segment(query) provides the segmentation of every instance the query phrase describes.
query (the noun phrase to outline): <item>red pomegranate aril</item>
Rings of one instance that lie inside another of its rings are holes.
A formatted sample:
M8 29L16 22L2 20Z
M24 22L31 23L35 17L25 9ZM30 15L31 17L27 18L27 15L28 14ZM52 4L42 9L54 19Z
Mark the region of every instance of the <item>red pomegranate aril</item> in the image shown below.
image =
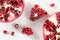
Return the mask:
M11 36L14 36L14 32L11 32Z
M3 33L6 34L8 33L7 30L3 30Z
M0 9L0 15L1 17L4 13L4 10Z
M45 35L44 39L47 40L48 40L52 38L51 35L46 35L48 36Z
M21 5L17 3L19 2L15 2L14 1L13 6L19 8L20 6Z
M40 6L36 4L31 10L30 20L34 21L39 19L44 16L47 15L47 12L41 8L38 7Z
M39 9L39 5L36 4L34 7L35 10Z
M10 16L9 13L5 15L4 18L5 21L8 21L8 17Z
M27 27L28 28L23 28L22 31L23 34L29 35L33 35L33 32L31 28Z
M50 7L54 7L55 5L56 4L52 3L51 2Z
M17 30L19 28L19 24L15 24L14 26Z
M7 4L12 4L14 1L15 0L7 0Z
M54 31L49 25L45 24L44 25L44 26L48 31L53 32Z

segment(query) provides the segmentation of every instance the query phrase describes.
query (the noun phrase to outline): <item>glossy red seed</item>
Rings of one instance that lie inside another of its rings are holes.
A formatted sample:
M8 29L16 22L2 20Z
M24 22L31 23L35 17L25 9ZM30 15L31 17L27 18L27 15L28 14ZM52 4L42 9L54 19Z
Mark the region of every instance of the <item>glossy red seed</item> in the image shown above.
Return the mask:
M29 35L33 35L33 33L32 28L26 27L28 28L23 28L22 31L23 34Z
M7 0L7 4L12 4L14 1L15 0Z
M8 33L7 30L3 30L3 33L6 34Z
M17 30L19 28L19 24L15 24L14 26Z
M11 35L14 36L14 32L11 32Z
M55 5L56 4L52 3L51 2L50 7L54 7Z
M52 32L54 30L52 29L51 29L49 25L45 24L44 23L44 27L49 31Z

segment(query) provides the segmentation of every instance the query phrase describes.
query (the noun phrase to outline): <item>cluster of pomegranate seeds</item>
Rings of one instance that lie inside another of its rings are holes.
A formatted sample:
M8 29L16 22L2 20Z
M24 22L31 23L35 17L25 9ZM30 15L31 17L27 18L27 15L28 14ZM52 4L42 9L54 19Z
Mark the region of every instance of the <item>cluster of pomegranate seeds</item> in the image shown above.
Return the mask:
M19 24L15 24L14 26L17 30L19 28Z
M47 24L55 30L56 28L56 27L53 22L52 22L48 20L46 20L46 24Z
M59 31L59 28L60 28L60 12L57 12L49 18L47 18L47 20L45 20L44 24L43 24L43 35L44 35L44 40L60 40L60 38L57 37L58 34L60 36L60 31ZM54 20L54 22L51 21ZM52 17L54 17L54 19ZM57 22L57 25L56 22ZM51 18L51 19L50 18ZM55 18L56 18L56 19ZM50 19L50 20L49 20ZM55 20L54 19L55 19Z
M27 28L22 28L22 33L28 35L33 35L33 33L32 28L26 27Z
M21 16L22 13L24 8L24 1L22 0L0 0L0 22L11 22L18 18L20 16ZM3 5L3 6L2 7L2 5Z
M50 7L54 7L55 5L56 4L52 3L51 2Z
M34 21L41 18L43 16L47 15L47 12L41 8L40 9L39 5L36 4L31 10L30 20Z
M3 33L6 34L8 33L7 30L3 30Z

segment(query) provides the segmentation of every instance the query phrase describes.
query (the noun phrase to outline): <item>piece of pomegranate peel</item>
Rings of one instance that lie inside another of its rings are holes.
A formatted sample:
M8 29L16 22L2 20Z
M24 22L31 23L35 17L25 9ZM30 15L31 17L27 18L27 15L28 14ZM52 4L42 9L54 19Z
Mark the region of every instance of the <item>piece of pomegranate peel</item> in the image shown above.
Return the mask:
M22 28L22 33L28 35L28 36L33 35L33 33L32 28L26 27L27 28Z
M60 22L60 12L56 12L56 13L47 18L44 22L43 27L43 34L44 40L56 40L60 40L60 39L59 39L60 37L59 37L60 35L60 24L59 26ZM57 35L58 35L59 35L58 37Z
M0 11L0 22L11 22L15 20L22 15L22 14L24 7L24 1L22 0L17 1L19 0L3 0L1 1L0 2L0 8L1 6ZM3 5L3 6L2 7L2 5Z
M41 8L40 9L39 5L36 4L31 10L30 20L34 21L39 19L44 16L47 15L47 12Z

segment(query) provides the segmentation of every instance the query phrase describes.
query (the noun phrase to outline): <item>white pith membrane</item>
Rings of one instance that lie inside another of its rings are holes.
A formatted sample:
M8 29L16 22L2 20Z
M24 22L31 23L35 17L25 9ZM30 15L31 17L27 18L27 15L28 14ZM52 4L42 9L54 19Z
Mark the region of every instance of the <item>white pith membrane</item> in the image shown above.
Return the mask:
M16 16L18 15L14 15L16 14L10 11L8 11L8 12L10 16L8 17L8 21L4 21L6 20L4 18L1 20L0 18L0 22L7 22L11 22L15 20L19 17L20 17L23 11L24 7L24 3L22 3L22 6L21 4L19 8L12 6L14 5L8 4L6 2L5 0L5 4L4 2L1 6L0 4L0 9L3 7L5 7L5 10L9 7L15 8L13 9L18 11L15 12L18 12L16 13L20 15L17 17ZM0 17L3 17L5 16L4 15L3 13ZM1 14L1 13L0 12L0 14Z
M33 13L35 14L34 17L37 17L38 15L38 13Z
M56 17L56 13L51 16L47 18L47 19L53 23L54 23L55 27L56 26L58 25L58 21ZM44 38L46 37L45 36L52 34L54 33L52 33L43 26L43 32ZM60 35L56 34L55 33L56 39L53 40L59 40L58 39L60 40L59 37L60 39ZM56 30L57 33L60 33L60 28L57 27ZM51 40L53 39L48 38L50 39L47 40ZM44 39L45 40L46 40L48 39ZM45 19L45 21L46 21L46 20ZM44 24L45 24L45 23L44 22ZM52 28L51 27L51 29L52 29Z

